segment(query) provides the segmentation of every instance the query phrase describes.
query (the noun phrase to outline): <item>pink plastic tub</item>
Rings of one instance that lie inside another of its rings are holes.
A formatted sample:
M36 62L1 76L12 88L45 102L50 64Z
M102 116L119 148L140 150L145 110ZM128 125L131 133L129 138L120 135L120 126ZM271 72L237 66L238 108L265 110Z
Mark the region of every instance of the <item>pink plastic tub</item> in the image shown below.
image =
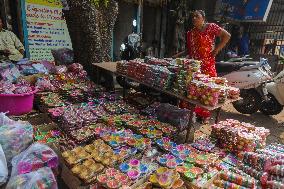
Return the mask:
M20 115L28 113L32 111L33 105L34 95L37 91L37 89L36 89L32 91L33 92L22 94L0 94L0 112L8 112L8 115Z

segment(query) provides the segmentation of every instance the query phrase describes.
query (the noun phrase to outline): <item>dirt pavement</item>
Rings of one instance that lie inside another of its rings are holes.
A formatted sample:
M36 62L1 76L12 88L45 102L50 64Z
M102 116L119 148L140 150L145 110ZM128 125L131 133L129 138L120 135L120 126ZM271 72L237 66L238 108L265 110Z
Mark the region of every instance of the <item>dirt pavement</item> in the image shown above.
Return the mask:
M268 143L276 142L284 144L284 111L283 111L279 114L275 116L267 116L259 112L256 113L252 115L246 115L238 113L233 107L232 104L227 104L229 105L225 105L222 109L220 120L224 120L225 119L230 118L254 124L256 126L261 126L270 129L270 134L267 139L267 143L270 144Z

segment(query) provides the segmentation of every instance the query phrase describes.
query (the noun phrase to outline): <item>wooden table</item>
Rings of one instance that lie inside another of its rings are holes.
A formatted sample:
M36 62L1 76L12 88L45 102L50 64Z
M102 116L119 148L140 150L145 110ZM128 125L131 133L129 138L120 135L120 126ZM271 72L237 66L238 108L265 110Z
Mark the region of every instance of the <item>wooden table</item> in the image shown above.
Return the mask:
M216 116L215 123L218 123L220 115L221 107L227 104L228 104L241 99L227 99L225 103L221 103L216 106L212 107L213 106L206 106L197 101L193 100L190 99L186 97L167 90L161 89L159 88L146 83L144 83L134 78L118 73L117 74L116 68L117 62L105 62L107 63L103 63L93 64L96 66L102 69L104 69L118 76L122 76L125 79L129 79L158 91L162 93L166 94L188 103L191 104L190 118L186 136L186 142L188 142L190 134L190 131L193 125L194 124L192 120L194 115L194 111L195 107L201 107L210 111L212 111L216 110L217 112ZM126 95L126 90L124 86L123 88L123 97L127 96Z
M100 78L101 74L100 76L100 71L103 70L108 72L109 74L114 75L116 72L116 68L117 62L104 62L100 63L93 63L93 65L94 65L96 69L95 68L96 76L96 81L99 85ZM115 87L113 85L113 91ZM115 81L112 82L115 83Z

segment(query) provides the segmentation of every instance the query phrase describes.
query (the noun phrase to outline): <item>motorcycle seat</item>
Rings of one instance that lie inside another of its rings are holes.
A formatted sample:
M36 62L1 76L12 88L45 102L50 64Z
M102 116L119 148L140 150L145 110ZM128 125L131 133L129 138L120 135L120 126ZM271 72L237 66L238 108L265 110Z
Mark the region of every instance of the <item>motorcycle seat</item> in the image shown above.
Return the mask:
M239 69L243 67L255 65L255 63L251 63L235 62L216 62L216 70L218 74L223 73L230 73L234 71L238 71Z

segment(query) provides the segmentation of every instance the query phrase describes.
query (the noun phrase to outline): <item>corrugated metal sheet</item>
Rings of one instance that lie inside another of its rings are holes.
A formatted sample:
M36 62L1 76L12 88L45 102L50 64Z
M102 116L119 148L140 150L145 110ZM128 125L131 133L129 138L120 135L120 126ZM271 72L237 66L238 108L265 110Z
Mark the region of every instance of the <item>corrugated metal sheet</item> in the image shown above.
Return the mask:
M255 39L259 40L264 39L271 39L284 40L284 0L274 0L266 22L264 23L254 23L250 24L249 29L251 35L251 39Z

